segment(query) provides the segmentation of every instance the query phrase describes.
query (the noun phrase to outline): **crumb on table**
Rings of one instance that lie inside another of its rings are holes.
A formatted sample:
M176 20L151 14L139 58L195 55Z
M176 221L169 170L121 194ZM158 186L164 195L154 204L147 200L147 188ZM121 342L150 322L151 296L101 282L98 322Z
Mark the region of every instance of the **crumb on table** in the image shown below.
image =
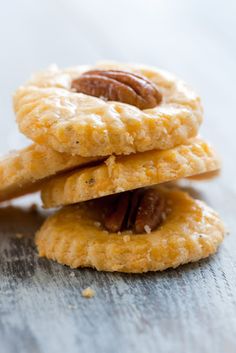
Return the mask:
M88 287L82 291L82 296L86 298L91 298L95 296L95 291L90 287Z

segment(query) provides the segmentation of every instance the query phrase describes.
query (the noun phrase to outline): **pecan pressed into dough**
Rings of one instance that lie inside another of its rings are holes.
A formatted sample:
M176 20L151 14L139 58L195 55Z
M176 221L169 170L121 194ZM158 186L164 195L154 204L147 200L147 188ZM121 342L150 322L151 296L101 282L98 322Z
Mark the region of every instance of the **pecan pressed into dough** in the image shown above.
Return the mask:
M144 194L139 206L136 217L134 227L134 229L136 233L140 233L144 232L146 227L149 227L150 231L154 229L161 223L164 209L165 205L164 198L160 196L156 189L147 189Z
M120 196L117 201L115 207L110 214L106 216L104 223L105 228L111 232L116 232L120 231L124 222L125 218L129 205L129 201L130 197L129 193L124 193L121 198Z
M110 232L118 232L124 230L131 230L135 233L139 234L140 233L152 231L158 227L162 221L165 208L165 202L164 197L160 195L156 189L153 189L144 189L121 193L116 200L111 211L107 214L104 220L104 227Z
M89 95L99 97L111 101L117 101L133 105L141 109L148 109L156 106L162 101L162 96L155 85L155 84L146 78L129 72L116 70L93 70L84 73L78 78L72 81L71 88L78 93L83 93Z

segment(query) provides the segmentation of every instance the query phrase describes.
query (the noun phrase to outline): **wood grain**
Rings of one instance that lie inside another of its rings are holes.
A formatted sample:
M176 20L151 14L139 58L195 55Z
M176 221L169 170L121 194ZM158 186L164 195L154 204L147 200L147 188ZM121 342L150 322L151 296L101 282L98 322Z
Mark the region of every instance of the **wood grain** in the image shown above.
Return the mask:
M207 260L159 273L132 275L101 273L91 270L73 270L37 257L32 236L46 215L41 211L26 210L35 198L22 199L13 203L11 207L4 206L0 208L0 353L62 353L124 352L195 353L235 353L236 345L236 247L235 239L236 167L234 162L236 147L235 131L236 125L233 110L236 71L235 66L235 1L192 0L166 1L122 0L118 1L90 0L84 2L60 0L33 2L29 0L16 1L10 0L3 4L4 9L0 15L0 39L1 43L0 70L0 149L2 153L25 144L26 140L17 131L11 106L11 95L15 88L29 76L31 72L55 62L63 66L97 61L104 58L147 63L164 67L189 81L203 97L206 118L202 129L203 135L214 143L222 156L224 170L220 178L210 182L189 182L190 191L204 199L221 214L231 232L218 254ZM93 299L82 298L81 291L89 285L97 292ZM25 235L20 240L16 233Z

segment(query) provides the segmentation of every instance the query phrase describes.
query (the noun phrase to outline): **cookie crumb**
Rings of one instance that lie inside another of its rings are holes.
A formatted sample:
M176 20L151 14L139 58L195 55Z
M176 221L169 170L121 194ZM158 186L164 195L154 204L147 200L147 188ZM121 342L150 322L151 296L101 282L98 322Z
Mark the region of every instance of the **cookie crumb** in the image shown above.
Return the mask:
M21 233L16 233L15 237L18 239L21 239L25 236Z
M90 287L88 287L82 291L82 296L86 298L91 298L95 296L95 291Z
M151 229L150 226L146 225L145 224L144 229L147 234L150 234L151 233Z
M96 221L95 220L94 225L96 228L100 228L101 226L101 222Z
M125 235L124 237L123 235L123 240L125 243L130 241L130 236L129 235Z

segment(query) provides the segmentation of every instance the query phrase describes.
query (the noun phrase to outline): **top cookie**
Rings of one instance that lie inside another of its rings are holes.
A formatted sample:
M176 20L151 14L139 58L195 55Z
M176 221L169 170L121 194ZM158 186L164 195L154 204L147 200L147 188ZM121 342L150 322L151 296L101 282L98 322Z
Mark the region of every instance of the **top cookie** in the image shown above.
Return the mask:
M20 130L27 136L38 143L47 145L58 151L85 156L101 156L113 154L127 154L155 149L168 149L185 142L190 138L196 135L202 119L202 109L199 96L194 93L185 83L165 71L140 65L131 65L106 63L93 66L81 66L65 69L51 68L34 76L27 84L19 88L14 97L14 106Z

